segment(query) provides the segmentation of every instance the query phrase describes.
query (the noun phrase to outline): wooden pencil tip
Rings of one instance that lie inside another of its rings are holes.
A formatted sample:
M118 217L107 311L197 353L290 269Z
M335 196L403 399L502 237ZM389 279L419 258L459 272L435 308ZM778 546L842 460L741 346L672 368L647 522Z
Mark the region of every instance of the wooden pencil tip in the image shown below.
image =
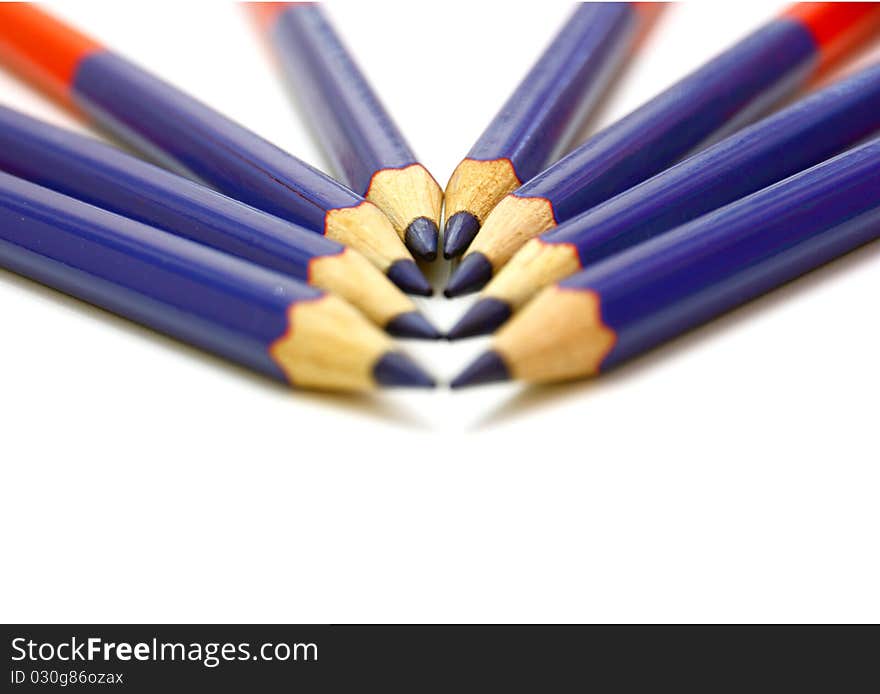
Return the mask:
M391 281L406 293L424 296L431 296L433 293L433 289L419 269L414 260L402 259L392 263L387 270L386 274Z
M489 297L478 300L462 317L449 332L447 336L450 341L492 333L510 317L512 312L508 303L496 298Z
M458 267L452 275L444 291L444 295L449 298L461 296L481 289L492 277L493 272L491 262L481 252L474 252L465 256Z
M460 373L450 384L451 388L456 389L481 384L510 380L510 373L502 358L497 352L490 350L480 356Z
M409 338L435 340L443 337L442 333L429 323L425 317L416 311L410 311L395 316L385 327L386 331L391 335L402 338Z
M451 259L459 256L465 252L477 234L480 228L480 222L474 215L466 211L459 211L451 216L446 222L444 233L443 253L446 259Z
M426 373L406 356L398 352L387 352L377 361L373 369L373 375L377 384L387 387L405 387L432 388L436 386L435 380Z
M404 243L414 256L424 261L432 262L437 259L439 232L437 225L434 221L425 217L419 217L410 222L405 232Z

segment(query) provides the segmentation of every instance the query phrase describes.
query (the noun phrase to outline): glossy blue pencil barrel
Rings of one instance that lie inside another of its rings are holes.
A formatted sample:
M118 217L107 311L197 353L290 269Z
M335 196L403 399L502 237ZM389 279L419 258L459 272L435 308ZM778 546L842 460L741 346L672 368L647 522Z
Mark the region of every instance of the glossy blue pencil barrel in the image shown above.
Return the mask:
M832 85L735 134L638 185L544 233L524 245L486 287L481 296L449 334L452 339L492 332L539 290L609 256L637 244L825 160L880 130L880 64Z
M601 131L558 162L549 167L502 200L490 214L446 288L447 296L457 296L481 288L529 239L630 188L762 116L770 108L800 88L824 64L859 45L853 37L876 39L880 3L799 3L623 118Z
M556 36L453 173L445 192L446 216L444 255L448 258L457 257L468 247L485 219L497 203L567 151L610 81L632 49L636 38L660 5L645 3L580 3ZM448 108L462 108L454 93L444 105Z
M0 266L291 385L324 389L362 390L384 385L431 385L430 379L401 354L394 351L389 339L346 302L293 279L207 247L82 202L4 173L0 173ZM59 335L60 342L71 338Z
M876 139L604 261L544 290L497 334L492 348L455 379L454 386L514 378L535 382L554 381L596 375L873 240L880 238L880 140Z
M437 253L439 219L442 205L442 191L430 173L419 163L410 147L317 3L255 3L248 5L255 13L280 61L289 82L340 179L353 190L378 206L389 218L410 251L419 259L433 260Z
M409 337L436 338L438 334L417 311L415 305L358 252L287 221L261 211L90 138L45 123L0 106L0 170L111 211L238 256L343 297L392 334Z
M234 198L356 249L407 291L428 295L432 291L383 212L348 188L185 93L45 13L30 3L0 3L0 57L43 85L48 85L98 124L172 170L209 185Z

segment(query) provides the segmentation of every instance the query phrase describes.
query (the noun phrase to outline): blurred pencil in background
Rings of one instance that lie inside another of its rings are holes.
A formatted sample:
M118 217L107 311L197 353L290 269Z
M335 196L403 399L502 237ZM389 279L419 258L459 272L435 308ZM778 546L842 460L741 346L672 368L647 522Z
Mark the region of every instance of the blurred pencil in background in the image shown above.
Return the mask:
M797 277L880 236L880 140L874 140L599 263L544 290L498 333L491 348L454 379L453 388L513 378L533 382L548 382L596 375ZM845 342L822 333L821 317L816 318L816 331L823 345L805 345L804 349L845 349Z
M856 50L864 41L875 38L880 24L880 3L799 3L625 117L587 140L584 144L503 199L490 214L445 289L447 296L459 296L481 288L528 240L631 187L754 120L796 90L833 61Z
M84 112L99 125L167 167L194 179L202 181L234 198L357 249L405 291L428 296L433 292L384 214L371 203L334 180L172 86L28 3L0 3L0 59Z
M355 250L291 223L229 198L217 192L148 163L101 142L40 121L0 105L0 170L116 213L243 258L325 290L335 292L361 310L366 316L396 336L436 339L440 334L419 314L412 301Z
M880 64L863 70L741 130L722 141L527 242L488 284L479 299L449 332L451 340L494 331L540 289L605 258L814 165L854 145L880 129Z
M286 276L0 172L0 266L296 387L336 390L365 390L385 386L432 387L433 381L394 347L390 339L346 302ZM59 335L59 351L63 351L67 335Z
M252 3L247 5L278 56L293 92L341 180L356 192L377 205L388 217L409 250L418 258L430 261L437 257L439 226L443 192L432 176L419 162L396 125L319 6L314 3Z
M578 5L559 32L453 173L446 187L445 204L444 256L448 259L461 255L476 235L482 222L501 199L537 174L569 149L611 80L633 48L637 38L655 18L663 3L584 3Z

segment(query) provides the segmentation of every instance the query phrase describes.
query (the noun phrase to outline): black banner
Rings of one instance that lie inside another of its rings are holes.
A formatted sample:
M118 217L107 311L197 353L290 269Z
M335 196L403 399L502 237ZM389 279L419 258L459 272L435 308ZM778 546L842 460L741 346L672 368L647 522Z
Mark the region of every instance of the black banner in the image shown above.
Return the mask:
M439 688L452 692L524 690L540 692L577 691L601 685L601 691L651 691L659 685L705 691L736 686L745 691L788 691L796 685L838 692L876 691L880 677L876 663L880 649L880 631L877 627L797 626L456 626L226 625L206 626L163 625L45 626L2 626L7 667L4 691L23 693L55 690L152 692L231 690L242 692L324 692L361 690L417 692Z

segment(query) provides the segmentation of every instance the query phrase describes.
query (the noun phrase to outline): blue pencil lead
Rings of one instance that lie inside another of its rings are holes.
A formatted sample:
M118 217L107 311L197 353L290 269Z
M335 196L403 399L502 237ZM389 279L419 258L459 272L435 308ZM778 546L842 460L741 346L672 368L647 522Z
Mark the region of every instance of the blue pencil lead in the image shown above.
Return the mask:
M442 333L429 323L423 315L414 311L398 314L385 327L386 331L391 335L402 338L410 338L436 340L442 338Z
M449 298L461 296L479 290L492 278L492 265L482 253L474 252L464 257L458 267L452 275L444 291L444 295Z
M388 352L381 357L373 368L373 375L376 382L384 386L431 388L435 387L436 383L434 379L427 374L406 356L398 352Z
M450 384L451 388L456 389L486 383L505 381L510 380L510 373L503 360L497 352L491 350L484 353L461 372Z
M439 232L435 222L425 217L419 217L411 222L406 230L404 240L406 247L420 260L431 262L437 258Z
M446 336L450 341L492 333L510 317L512 312L509 303L490 297L481 299L475 303L453 327Z
M460 211L450 217L446 222L444 234L444 258L449 259L462 255L476 236L480 228L480 222L474 215L466 211Z
M433 289L428 282L413 260L396 260L388 269L386 274L390 280L405 292L422 296L431 296L433 293Z

